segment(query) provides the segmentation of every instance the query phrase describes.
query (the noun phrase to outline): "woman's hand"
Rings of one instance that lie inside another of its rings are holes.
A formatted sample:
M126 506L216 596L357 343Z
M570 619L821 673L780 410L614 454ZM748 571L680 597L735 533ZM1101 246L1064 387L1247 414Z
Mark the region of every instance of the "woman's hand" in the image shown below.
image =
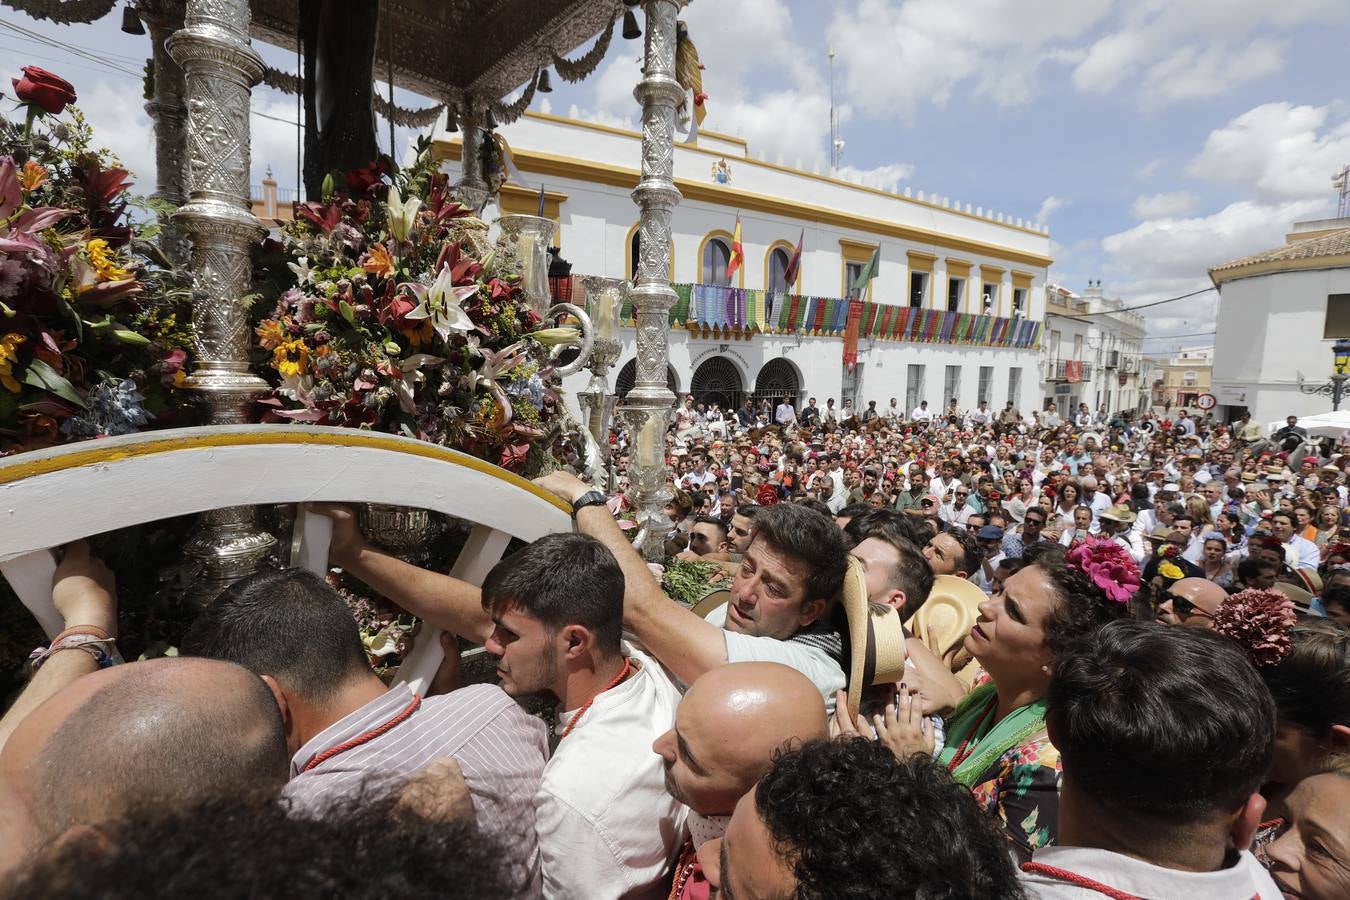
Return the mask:
M847 693L843 690L837 690L836 695L836 708L834 714L830 717L829 730L831 739L847 738L862 738L873 739L871 729L863 715L850 716L848 706Z
M923 713L916 694L908 690L905 684L898 684L894 700L886 705L884 715L874 715L873 720L879 740L898 760L903 761L918 753L932 754L935 744L931 724Z

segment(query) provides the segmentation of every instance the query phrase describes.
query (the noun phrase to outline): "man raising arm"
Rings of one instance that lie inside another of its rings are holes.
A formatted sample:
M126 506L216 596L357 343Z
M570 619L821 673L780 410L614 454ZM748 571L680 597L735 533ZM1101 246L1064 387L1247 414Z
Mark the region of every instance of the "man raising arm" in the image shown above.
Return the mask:
M704 672L728 662L751 661L779 662L803 673L814 683L829 707L845 681L841 664L842 640L828 625L830 607L841 588L847 561L843 534L826 516L801 506L783 503L763 510L755 518L755 532L731 587L732 601L705 620L668 598L603 504L595 504L576 510L577 529L600 540L617 557L625 577L624 621L646 648L683 683L690 684ZM592 489L570 473L556 472L536 482L572 504Z

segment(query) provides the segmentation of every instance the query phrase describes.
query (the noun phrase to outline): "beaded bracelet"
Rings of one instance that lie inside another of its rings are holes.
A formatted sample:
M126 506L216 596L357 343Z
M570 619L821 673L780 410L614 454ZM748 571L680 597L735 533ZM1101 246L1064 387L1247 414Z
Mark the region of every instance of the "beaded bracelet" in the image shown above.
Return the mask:
M37 647L29 656L29 664L33 671L39 669L52 655L63 650L74 649L83 650L91 655L100 669L107 668L123 662L115 643L112 639L81 632L67 634L63 633L48 647Z

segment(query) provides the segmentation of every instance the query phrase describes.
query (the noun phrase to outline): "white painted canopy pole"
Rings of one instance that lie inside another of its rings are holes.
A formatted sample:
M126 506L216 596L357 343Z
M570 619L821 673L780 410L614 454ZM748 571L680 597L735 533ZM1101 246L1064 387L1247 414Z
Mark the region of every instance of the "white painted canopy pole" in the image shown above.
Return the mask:
M35 551L0 562L0 570L26 608L34 615L50 640L64 629L64 619L54 605L52 594L53 578L57 565L53 551L44 549Z

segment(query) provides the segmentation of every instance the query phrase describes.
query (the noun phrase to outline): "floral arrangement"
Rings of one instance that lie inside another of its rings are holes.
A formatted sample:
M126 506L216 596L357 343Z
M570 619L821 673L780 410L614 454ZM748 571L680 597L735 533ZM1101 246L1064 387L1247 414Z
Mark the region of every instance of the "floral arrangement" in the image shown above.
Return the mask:
M1108 538L1089 537L1069 550L1066 557L1068 564L1080 570L1099 588L1104 592L1110 601L1126 605L1141 586L1139 569L1124 547L1117 542Z
M1280 592L1274 590L1246 589L1224 599L1216 609L1214 617L1214 630L1236 641L1248 654L1254 664L1258 666L1277 665L1293 648L1291 631L1297 621L1293 602Z
M25 118L22 124L0 120L0 454L175 424L187 413L187 396L177 391L189 363L191 282L150 243L159 227L132 221L131 212L140 208L163 213L131 195L128 173L107 150L95 149L69 83L47 71L28 66L12 84Z
M529 307L521 287L520 264L509 248L495 249L487 244L487 225L451 199L446 177L437 171L425 138L419 145L417 162L403 173L382 162L325 182L322 201L297 204L295 221L262 249L260 296L275 302L255 328L264 369L276 384L265 419L365 428L399 433L466 451L515 472L538 475L557 466L550 447L559 436L562 407L552 357L555 347L578 340L577 329L545 327L540 315Z

